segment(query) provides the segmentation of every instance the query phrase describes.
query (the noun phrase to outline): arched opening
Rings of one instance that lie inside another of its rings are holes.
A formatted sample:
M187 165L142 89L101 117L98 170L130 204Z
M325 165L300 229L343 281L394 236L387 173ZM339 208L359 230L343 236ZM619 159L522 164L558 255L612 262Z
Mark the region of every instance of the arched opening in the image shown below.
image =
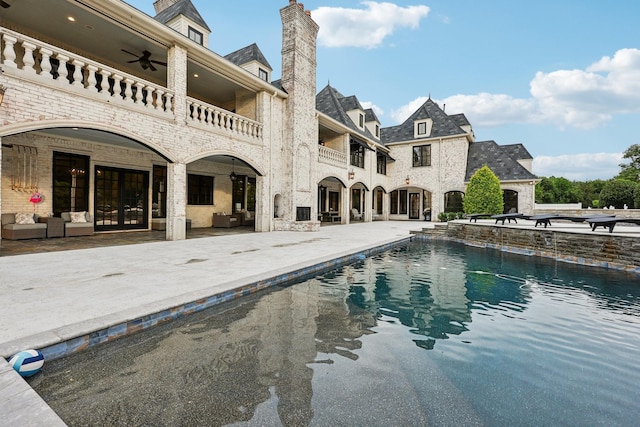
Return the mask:
M451 191L444 194L444 212L447 213L451 212L454 213L463 212L463 203L464 193L459 191Z
M504 206L503 213L514 213L519 212L518 207L518 192L511 190L503 190L503 198Z
M342 191L345 187L344 183L339 179L335 177L326 177L319 182L318 187L318 219L323 223L342 223L342 216L341 214L343 205L342 196Z

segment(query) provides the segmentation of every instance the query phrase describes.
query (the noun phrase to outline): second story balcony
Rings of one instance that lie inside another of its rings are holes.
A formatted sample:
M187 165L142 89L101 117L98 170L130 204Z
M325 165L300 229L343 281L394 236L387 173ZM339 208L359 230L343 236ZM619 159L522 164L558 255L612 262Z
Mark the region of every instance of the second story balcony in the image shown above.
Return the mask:
M203 130L256 144L262 144L263 125L257 121L258 95L268 85L226 60L123 2L90 0L79 2L71 0L22 0L2 9L2 20L0 28L0 61L5 78L34 84L46 91L61 91L68 95L79 96L90 102L94 100L102 105L120 106L140 111L171 123L182 122ZM68 115L72 116L75 112L70 104Z

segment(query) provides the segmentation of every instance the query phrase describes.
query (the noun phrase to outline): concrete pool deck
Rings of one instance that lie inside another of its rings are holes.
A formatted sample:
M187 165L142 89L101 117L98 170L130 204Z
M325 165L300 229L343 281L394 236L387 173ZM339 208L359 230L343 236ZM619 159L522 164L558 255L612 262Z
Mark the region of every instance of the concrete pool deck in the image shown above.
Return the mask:
M321 227L319 232L288 232L254 233L209 237L172 242L165 241L124 246L117 246L0 257L0 299L2 306L0 317L0 401L0 426L36 425L61 426L66 425L4 360L19 351L31 348L41 349L62 341L213 295L234 290L252 283L409 238L412 231L434 227L434 223L402 221L381 221ZM592 233L587 224L554 224L552 230L585 234L610 234L605 231ZM621 225L612 234L640 238L640 227ZM534 228L533 221L523 221L503 227ZM477 223L491 226L494 222L486 219Z
M235 289L251 283L408 238L411 232L432 225L424 222L382 221L323 227L317 232L287 232L255 233L215 237L14 256L0 258L0 300L3 304L0 319L0 397L0 425L33 425L62 426L66 425L4 360L19 351L34 348L40 349L64 340L164 310L177 305Z

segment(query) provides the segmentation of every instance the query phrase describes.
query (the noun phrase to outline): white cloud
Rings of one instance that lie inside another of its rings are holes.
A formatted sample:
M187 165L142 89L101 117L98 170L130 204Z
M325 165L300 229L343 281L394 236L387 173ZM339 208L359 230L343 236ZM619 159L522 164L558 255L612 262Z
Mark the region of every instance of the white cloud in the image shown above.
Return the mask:
M428 97L418 97L407 104L397 109L392 111L390 115L393 121L397 123L401 123L405 121L412 114L423 104L427 101Z
M551 177L549 176L562 177L570 180L581 181L600 179L606 180L612 178L620 172L619 164L623 161L623 153L584 153L579 154L552 156L539 156L534 158L532 167L533 173L541 177Z
M368 101L364 101L366 102L361 102L362 107L365 109L372 109L376 115L379 119L384 115L384 111L378 106Z
M386 37L392 34L396 28L409 28L414 29L418 27L420 20L428 15L430 8L422 5L403 7L387 2L363 1L364 9L356 9L337 7L320 7L312 12L313 19L319 24L320 28L318 36L318 43L323 46L330 47L354 47L375 48L380 46Z
M577 128L588 129L600 126L609 121L616 114L640 113L640 49L621 49L612 57L604 57L584 70L559 70L548 73L538 72L530 82L531 98L515 98L505 94L482 93L471 95L457 94L437 102L441 105L446 105L447 113L464 113L475 127L493 127L506 124L521 123L529 124L552 123L561 128L569 126ZM415 109L403 114L418 101L414 100L395 111L405 115L392 116L398 122L404 121Z

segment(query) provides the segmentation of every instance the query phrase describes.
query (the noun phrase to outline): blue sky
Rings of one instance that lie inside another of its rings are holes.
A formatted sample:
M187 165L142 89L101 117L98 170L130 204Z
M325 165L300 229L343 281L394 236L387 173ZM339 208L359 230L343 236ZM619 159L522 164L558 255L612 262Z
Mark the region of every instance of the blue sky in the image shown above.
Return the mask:
M523 143L534 158L533 171L540 176L556 176L575 180L608 179L619 173L623 150L639 142L640 104L640 3L636 0L542 0L534 1L492 0L420 0L412 1L306 0L304 6L319 25L317 83L318 91L329 83L345 95L355 95L365 107L373 107L384 127L401 123L429 96L450 114L464 113L471 123L478 141L493 140L500 144ZM222 56L256 42L271 64L274 78L280 78L281 25L279 9L289 4L287 0L255 0L233 1L191 0L211 29L210 48ZM153 16L153 0L126 0L129 4Z

